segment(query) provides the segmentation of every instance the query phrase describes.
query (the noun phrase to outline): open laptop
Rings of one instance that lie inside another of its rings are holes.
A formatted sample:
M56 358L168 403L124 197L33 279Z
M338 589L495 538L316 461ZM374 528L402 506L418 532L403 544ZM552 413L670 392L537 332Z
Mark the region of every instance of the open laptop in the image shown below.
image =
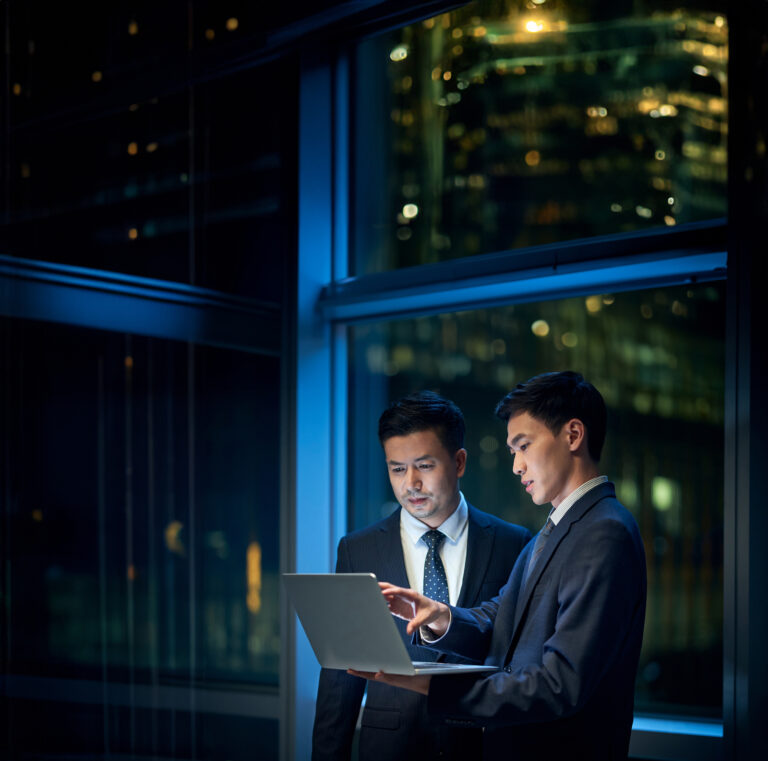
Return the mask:
M421 674L448 674L498 670L491 666L412 661L379 587L375 575L368 573L334 574L283 574L284 583L320 665L326 668L342 669L408 675Z

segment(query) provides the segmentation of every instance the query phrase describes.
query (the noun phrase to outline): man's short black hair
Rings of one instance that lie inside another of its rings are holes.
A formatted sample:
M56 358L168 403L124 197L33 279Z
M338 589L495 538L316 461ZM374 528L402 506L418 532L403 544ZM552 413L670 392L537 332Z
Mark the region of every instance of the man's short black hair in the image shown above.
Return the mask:
M379 420L378 435L382 446L390 438L428 430L433 430L447 451L453 454L464 447L465 424L463 415L458 406L451 401L431 391L420 391L404 397L392 403L382 414Z
M541 373L518 385L496 405L495 415L506 422L511 418L524 413L543 423L556 435L565 423L574 418L581 420L585 426L588 450L592 460L598 463L605 439L607 414L605 403L599 391L580 374L572 371Z

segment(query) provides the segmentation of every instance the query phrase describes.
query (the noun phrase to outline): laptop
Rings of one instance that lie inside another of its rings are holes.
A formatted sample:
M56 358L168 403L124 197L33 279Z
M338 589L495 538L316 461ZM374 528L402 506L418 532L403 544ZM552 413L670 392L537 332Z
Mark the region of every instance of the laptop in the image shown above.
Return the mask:
M333 574L283 574L284 583L317 659L322 667L406 675L425 674L442 674L497 671L495 667L481 665L418 661L412 661L382 594L375 575L371 573Z

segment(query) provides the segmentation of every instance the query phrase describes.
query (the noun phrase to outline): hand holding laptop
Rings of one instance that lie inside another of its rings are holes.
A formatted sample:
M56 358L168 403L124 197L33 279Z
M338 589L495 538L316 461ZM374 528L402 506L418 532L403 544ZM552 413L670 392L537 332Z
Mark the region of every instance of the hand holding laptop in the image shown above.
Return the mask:
M451 617L448 608L410 590L389 584L379 585L375 576L368 573L309 574L283 573L283 580L318 662L325 668L350 670L358 675L387 682L392 675L420 675L495 671L496 667L479 664L412 660L388 605L393 606L397 615L409 621L409 627L414 630L423 623L433 626L437 636L446 629ZM401 685L422 692L428 688L429 680L404 681Z
M407 621L407 633L412 636L421 626L428 626L437 639L446 632L451 620L451 616L448 606L443 603L435 601L420 594L414 590L395 586L386 582L378 582L391 613L397 617Z
M380 671L378 672L363 672L352 669L348 669L346 673L369 680L385 683L392 686L416 692L424 695L428 695L432 676L428 674L411 676L385 673Z

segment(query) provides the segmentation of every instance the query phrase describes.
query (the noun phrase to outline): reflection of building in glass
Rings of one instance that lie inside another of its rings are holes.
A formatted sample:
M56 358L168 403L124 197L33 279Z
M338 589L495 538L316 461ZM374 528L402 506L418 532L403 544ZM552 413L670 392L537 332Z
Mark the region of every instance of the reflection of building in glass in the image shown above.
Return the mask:
M636 516L642 532L648 560L649 596L642 664L638 685L638 709L684 711L689 706L716 713L721 705L723 460L722 439L724 407L724 286L716 283L625 293L605 294L357 326L353 342L355 441L375 440L371 410L383 407L389 400L420 388L432 388L457 401L467 417L468 468L461 485L470 501L511 521L539 530L543 513L524 495L511 471L501 425L493 416L493 406L511 387L540 371L573 369L583 372L603 393L610 410L608 438L601 466L616 484L619 497ZM379 460L355 449L350 495L356 527L370 522L392 509L384 470Z
M608 17L592 3L477 3L393 33L389 50L375 53L387 62L391 99L389 149L396 167L385 224L387 239L370 243L383 259L359 265L364 269L388 268L589 236L663 226L724 216L726 208L727 26L725 15L688 10Z

